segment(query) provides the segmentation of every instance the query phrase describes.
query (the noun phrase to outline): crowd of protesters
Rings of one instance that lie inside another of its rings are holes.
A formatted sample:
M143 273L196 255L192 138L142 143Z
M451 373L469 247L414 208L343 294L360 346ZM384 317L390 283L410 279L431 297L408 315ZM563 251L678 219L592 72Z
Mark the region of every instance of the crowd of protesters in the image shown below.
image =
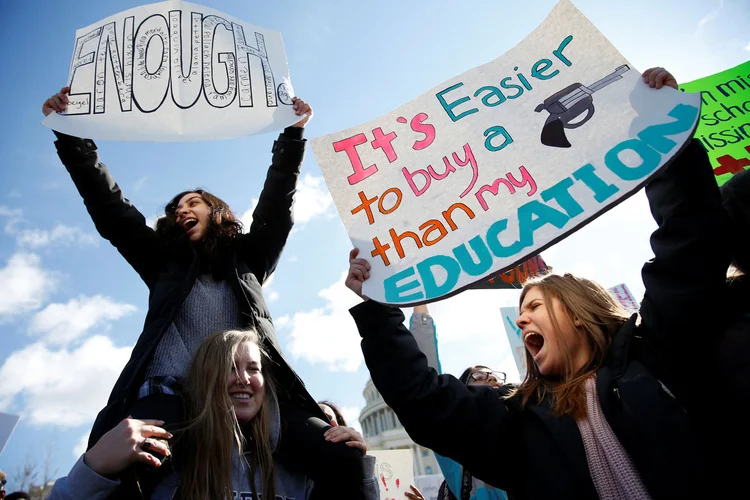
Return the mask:
M484 366L471 366L458 378L430 369L399 309L363 297L361 284L369 278L369 263L351 250L346 285L364 301L350 310L362 338L361 347L374 384L415 442L435 451L445 478L439 499L600 499L723 498L741 479L747 462L731 458L750 440L742 430L750 397L749 330L750 324L750 286L744 274L750 265L750 189L747 171L737 175L719 191L705 150L693 139L645 189L657 227L650 240L655 257L644 265L642 275L646 290L639 313L629 316L600 284L580 276L549 274L527 280L520 297L518 324L526 351L527 375L519 385L506 385L504 375ZM210 498L379 499L373 459L362 436L349 426L333 403L315 400L282 356L261 287L276 267L292 226L292 203L305 151L304 127L313 115L310 105L295 97L294 108L301 120L283 131L273 145L271 165L248 231L221 199L201 189L177 194L168 204L155 230L125 197L101 160L93 140L57 133L56 148L101 236L112 243L148 286L150 296L144 329L91 433L88 449L67 476L57 481L49 499L147 498L204 500ZM678 88L674 77L661 67L642 73L645 86ZM45 115L66 109L69 89L65 87L42 105ZM414 487L406 497L423 498ZM715 426L718 411L723 425Z

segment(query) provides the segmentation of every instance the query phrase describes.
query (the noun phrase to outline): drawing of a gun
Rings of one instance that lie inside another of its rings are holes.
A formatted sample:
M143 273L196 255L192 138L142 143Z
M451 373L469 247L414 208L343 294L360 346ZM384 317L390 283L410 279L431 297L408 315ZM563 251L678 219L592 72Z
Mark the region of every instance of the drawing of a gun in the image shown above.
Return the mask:
M542 129L541 138L542 144L553 147L567 148L572 147L565 134L565 129L574 129L583 125L593 117L595 110L592 97L593 93L622 78L623 74L630 69L628 65L622 65L609 75L587 87L580 83L575 83L559 91L546 99L535 108L535 112L548 111L549 115ZM574 122L578 118L585 113L584 117Z

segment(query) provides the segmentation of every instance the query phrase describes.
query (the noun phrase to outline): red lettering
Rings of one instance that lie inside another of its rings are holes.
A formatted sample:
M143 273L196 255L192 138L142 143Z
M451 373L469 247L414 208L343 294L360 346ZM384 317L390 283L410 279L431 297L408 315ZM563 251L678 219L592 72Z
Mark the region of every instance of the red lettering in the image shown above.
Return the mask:
M372 131L375 138L371 143L374 150L378 148L382 149L390 163L394 162L398 158L391 143L397 136L395 132L391 132L387 134L383 134L382 128L378 127Z
M379 170L375 164L365 168L356 150L356 146L366 143L368 138L363 134L356 135L333 143L334 150L337 152L345 151L354 170L354 174L347 177L350 185L353 185L376 173Z
M421 150L426 148L432 144L435 138L435 127L432 125L423 123L428 117L428 115L424 113L419 113L412 118L410 125L413 131L424 134L425 138L424 139L415 141L412 147L415 150Z

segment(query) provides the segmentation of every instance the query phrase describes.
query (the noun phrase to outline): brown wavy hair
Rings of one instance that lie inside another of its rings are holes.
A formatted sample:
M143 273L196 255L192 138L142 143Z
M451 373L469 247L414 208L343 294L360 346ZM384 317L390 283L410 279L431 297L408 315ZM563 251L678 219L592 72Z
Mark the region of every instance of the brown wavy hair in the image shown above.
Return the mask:
M576 318L582 325L573 328L591 348L592 355L588 363L576 371L573 362L574 357L565 345L557 345L565 355L565 373L560 377L550 377L542 375L539 371L530 352L526 350L526 375L524 380L511 396L520 396L523 407L532 399L540 401L545 397L550 397L552 410L555 415L571 415L577 419L586 416L584 385L585 380L596 373L603 364L610 347L612 339L620 327L628 320L629 316L604 287L593 281L567 273L563 275L549 274L533 278L526 282L519 300L519 310L528 291L534 288L540 289L553 326L559 332L561 322L569 322L572 326ZM552 307L552 297L558 300L565 314L565 318L557 318ZM562 340L559 334L556 339L559 344Z
M203 189L199 188L194 190L184 191L176 195L165 207L165 216L160 218L157 222L156 232L164 242L173 247L182 247L190 243L184 231L176 224L177 214L177 206L180 200L187 194L198 193L210 208L209 216L209 223L205 234L199 245L199 249L206 255L213 255L217 249L229 245L234 238L242 234L242 224L223 200Z
M259 498L255 485L255 474L259 467L261 474L262 498L275 498L273 450L270 441L270 405L277 401L275 384L271 371L272 361L262 346L258 333L252 330L227 330L213 333L203 342L194 355L185 383L185 391L190 418L182 436L179 449L184 450L186 463L181 490L183 500L204 500L210 498L232 498L233 491L232 472L232 459L235 455L239 462L245 459L245 453L250 452L249 475L253 498ZM261 350L261 372L264 377L265 400L258 413L252 420L243 426L238 421L227 390L227 382L235 365L234 358L237 349L244 343L254 344Z

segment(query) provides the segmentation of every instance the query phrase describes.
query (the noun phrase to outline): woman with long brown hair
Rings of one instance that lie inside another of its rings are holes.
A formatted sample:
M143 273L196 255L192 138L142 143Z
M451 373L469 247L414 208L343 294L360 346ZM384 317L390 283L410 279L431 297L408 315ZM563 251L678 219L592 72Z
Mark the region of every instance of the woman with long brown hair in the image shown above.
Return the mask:
M82 456L68 476L58 481L50 496L51 500L82 498L101 500L112 498L119 484L118 477L129 464L138 461L156 468L161 467L165 457L182 455L180 472L173 471L157 485L151 495L152 500L182 500L288 498L309 500L314 484L310 477L285 467L276 454L282 428L273 362L263 347L260 335L254 331L229 330L216 332L207 337L198 348L191 363L183 391L188 418L178 437L174 437L161 427L163 421L126 419L115 429L105 434L99 442ZM379 495L373 460L370 473L361 486L366 500L376 500ZM338 441L350 441L362 438L352 428L336 427ZM169 447L160 438L170 440Z
M313 477L323 498L344 490L351 499L363 499L359 491L363 473L359 453L343 444L326 441L323 433L329 428L322 412L281 354L270 313L263 296L262 285L274 271L293 225L292 206L306 146L303 130L314 112L308 103L295 97L293 107L300 120L283 131L273 145L271 164L248 231L243 233L241 224L224 201L203 189L180 193L169 202L155 230L148 225L144 217L126 198L100 159L94 141L56 132L58 154L73 180L100 235L112 244L140 276L149 289L149 307L143 331L139 336L130 358L115 384L106 407L99 413L90 434L89 448L127 416L164 420L166 428L174 431L184 420L183 409L175 393L186 374L192 355L209 333L219 330L252 328L259 333L264 348L278 366L276 374L285 437L279 453L289 465ZM128 479L124 478L121 494L123 498L148 497L150 489L162 479L164 468L155 474L137 466ZM44 102L43 114L63 111L69 103L67 86ZM332 470L345 471L344 477L333 477ZM300 457L316 457L302 462Z
M658 228L650 239L655 258L644 265L642 275L646 290L639 313L629 318L600 284L568 274L544 276L526 283L521 295L518 321L526 351L528 374L517 390L506 398L498 398L494 389L466 385L450 375L439 375L429 368L413 337L404 326L401 310L367 300L351 309L362 339L362 350L375 385L414 441L462 464L472 475L508 492L511 498L546 499L621 499L700 498L707 485L704 460L697 446L697 433L705 431L703 402L690 397L698 378L707 376L700 371L698 350L717 323L729 255L725 243L727 236L718 188L705 149L694 139L645 188ZM369 266L355 248L350 255L350 271L345 283L361 297L363 281L369 277ZM671 75L660 67L645 71L643 78L651 87L678 86Z

